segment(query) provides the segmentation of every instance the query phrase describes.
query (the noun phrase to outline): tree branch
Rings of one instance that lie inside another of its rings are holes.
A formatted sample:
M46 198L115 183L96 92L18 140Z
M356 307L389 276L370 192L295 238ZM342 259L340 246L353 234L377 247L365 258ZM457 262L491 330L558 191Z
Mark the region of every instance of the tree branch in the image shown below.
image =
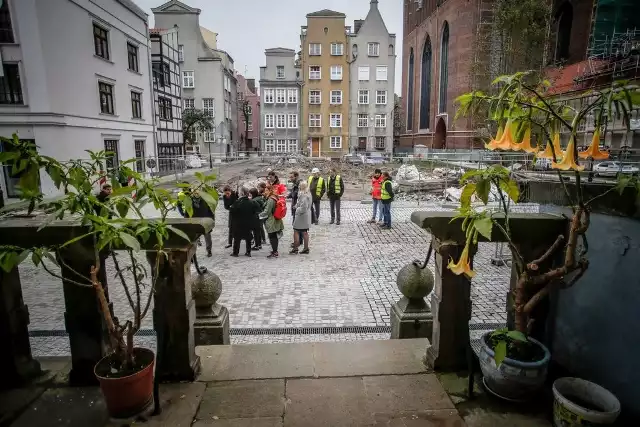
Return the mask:
M134 312L135 314L135 308L133 300L129 290L127 286L126 281L121 270L114 251L111 252L112 260L113 260L117 275L118 275L120 279L126 295L131 308Z
M527 269L531 271L538 271L539 265L543 263L560 248L561 245L564 241L564 235L559 235L556 239L552 246L548 248L546 252L540 257L527 265Z

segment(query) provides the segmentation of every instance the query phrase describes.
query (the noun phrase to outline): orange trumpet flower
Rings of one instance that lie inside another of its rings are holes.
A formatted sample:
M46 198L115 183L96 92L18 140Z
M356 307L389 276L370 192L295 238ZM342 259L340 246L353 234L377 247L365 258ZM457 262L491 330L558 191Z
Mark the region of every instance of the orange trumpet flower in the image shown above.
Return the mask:
M552 162L551 168L565 171L570 170L580 171L584 170L584 166L578 165L575 160L576 151L575 142L575 138L572 136L563 157L562 161L558 162Z
M540 158L549 159L553 160L553 152L554 150L557 161L562 158L562 151L559 140L561 136L556 132L553 137L553 151L552 151L551 145L548 140L544 150L544 151L537 153L536 157Z
M511 119L509 119L506 124L503 131L501 133L501 128L499 128L495 139L491 140L489 143L485 144L485 148L492 150L509 150L513 149L514 144L513 137L511 130Z
M609 153L605 151L600 151L599 147L600 143L600 130L601 129L597 128L594 133L591 144L586 151L579 152L579 157L584 159L592 158L594 160L604 160L609 158Z
M472 270L470 266L469 253L470 239L467 239L465 246L458 262L454 263L453 259L451 258L447 266L448 270L449 268L453 274L458 275L464 274L466 276L470 279L474 277L476 273Z
M537 150L537 148L531 146L531 129L530 127L526 130L521 142L512 144L515 151L524 151L528 153L535 153Z

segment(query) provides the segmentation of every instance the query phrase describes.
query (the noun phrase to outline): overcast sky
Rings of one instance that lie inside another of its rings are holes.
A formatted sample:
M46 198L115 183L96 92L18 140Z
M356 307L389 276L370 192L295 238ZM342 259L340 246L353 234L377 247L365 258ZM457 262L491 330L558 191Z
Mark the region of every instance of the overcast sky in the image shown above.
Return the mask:
M233 57L236 70L247 77L259 79L259 67L265 64L264 50L268 48L283 47L299 50L300 42L300 27L306 24L305 14L324 9L338 11L346 14L346 25L353 26L354 19L365 19L370 6L370 0L277 0L273 1L259 0L184 0L183 3L202 10L200 17L200 25L218 34L218 47L226 51ZM403 3L399 0L379 0L379 9L390 33L395 33L397 37L396 44L397 48L395 93L399 94L401 85L402 19ZM153 27L153 15L150 8L166 3L162 0L133 0L149 14L151 27Z

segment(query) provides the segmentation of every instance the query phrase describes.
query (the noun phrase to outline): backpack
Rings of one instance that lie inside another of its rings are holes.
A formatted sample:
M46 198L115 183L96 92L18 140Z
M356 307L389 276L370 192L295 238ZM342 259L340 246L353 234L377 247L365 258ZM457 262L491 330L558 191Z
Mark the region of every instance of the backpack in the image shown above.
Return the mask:
M276 220L281 220L286 216L287 210L287 206L285 198L281 196L276 199L276 203L273 215Z

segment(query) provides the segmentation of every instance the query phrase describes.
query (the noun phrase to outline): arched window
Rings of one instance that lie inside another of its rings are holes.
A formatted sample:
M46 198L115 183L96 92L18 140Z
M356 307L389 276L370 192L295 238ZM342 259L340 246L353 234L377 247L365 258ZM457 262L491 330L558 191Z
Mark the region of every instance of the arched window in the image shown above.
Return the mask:
M410 53L408 69L408 74L407 107L407 130L412 130L413 126L413 113L414 95L413 97L414 89L414 52L412 47Z
M448 58L449 36L449 26L447 21L445 21L442 33L441 45L440 66L439 110L439 113L446 112L447 102L448 76Z
M570 41L573 17L573 8L569 2L565 2L558 11L557 18L555 60L558 61L568 59L569 53Z
M420 118L419 129L428 129L429 127L430 112L431 80L432 58L432 50L429 36L427 36L424 45L422 54L421 67Z

